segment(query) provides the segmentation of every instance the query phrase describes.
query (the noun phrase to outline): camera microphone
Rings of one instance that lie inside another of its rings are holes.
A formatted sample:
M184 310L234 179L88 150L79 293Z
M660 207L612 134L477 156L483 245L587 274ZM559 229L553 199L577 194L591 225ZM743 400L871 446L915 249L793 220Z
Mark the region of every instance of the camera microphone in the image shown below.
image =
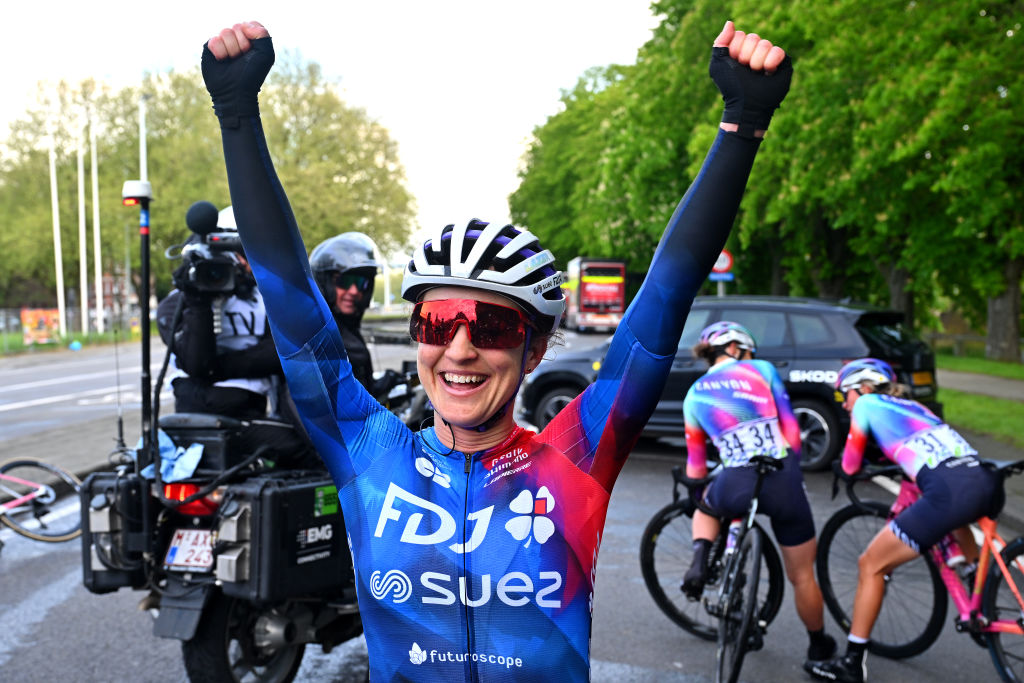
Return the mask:
M210 201L197 201L190 206L186 213L185 221L188 227L193 233L202 236L206 235L217 230L218 217L219 213L216 207Z

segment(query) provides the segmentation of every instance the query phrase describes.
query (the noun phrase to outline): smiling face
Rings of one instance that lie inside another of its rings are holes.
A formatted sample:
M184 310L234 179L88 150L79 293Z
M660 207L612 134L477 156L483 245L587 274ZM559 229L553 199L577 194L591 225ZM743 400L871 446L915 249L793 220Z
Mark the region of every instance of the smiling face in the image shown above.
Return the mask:
M523 365L524 348L522 344L512 349L489 349L476 347L472 342L466 325L458 325L451 341L445 346L420 343L417 350L417 361L420 380L438 415L452 425L460 451L476 451L500 443L515 426L511 409L507 410L494 426L482 433L473 431L474 427L483 423L497 413L513 396L518 387ZM423 301L450 299L471 299L506 306L516 306L509 299L484 290L458 287L441 287L427 291ZM531 371L541 359L546 349L546 340L535 333L525 360L527 371ZM450 438L441 421L435 420L437 435L445 442Z
M353 315L357 313L361 310L363 298L363 292L354 284L345 289L337 285L335 289L336 294L335 307L342 315Z

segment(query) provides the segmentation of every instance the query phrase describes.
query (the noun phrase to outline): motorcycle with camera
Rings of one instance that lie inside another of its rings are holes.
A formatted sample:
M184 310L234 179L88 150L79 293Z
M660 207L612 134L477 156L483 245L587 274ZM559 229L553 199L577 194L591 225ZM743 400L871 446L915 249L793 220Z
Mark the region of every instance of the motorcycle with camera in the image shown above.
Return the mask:
M108 593L124 588L145 592L139 606L154 613L154 635L181 640L185 669L191 681L237 681L288 682L296 676L307 644L319 644L324 652L362 633L351 559L337 491L300 427L279 418L243 419L208 413L181 413L159 416L158 396L173 348L171 343L151 396L147 373L143 371L143 437L137 450L120 447L113 471L94 472L82 485L83 532L82 537L83 584L93 593ZM198 239L182 250L181 279L188 278L191 286L221 298L234 289L232 250L240 250L236 231L218 229L215 206L191 208L185 220ZM381 372L375 385L379 400L417 429L427 408L413 365L406 364L400 372ZM148 368L149 332L143 327L143 368Z

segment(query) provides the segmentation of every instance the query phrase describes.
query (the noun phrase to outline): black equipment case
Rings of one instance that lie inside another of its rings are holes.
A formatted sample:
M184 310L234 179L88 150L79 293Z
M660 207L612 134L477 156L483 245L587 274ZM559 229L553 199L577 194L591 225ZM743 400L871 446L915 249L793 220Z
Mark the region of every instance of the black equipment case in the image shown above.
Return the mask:
M221 506L214 546L216 575L226 595L257 602L268 602L307 595L323 598L342 594L344 587L352 585L353 569L336 488L326 472L285 470L253 477L242 482L230 484Z

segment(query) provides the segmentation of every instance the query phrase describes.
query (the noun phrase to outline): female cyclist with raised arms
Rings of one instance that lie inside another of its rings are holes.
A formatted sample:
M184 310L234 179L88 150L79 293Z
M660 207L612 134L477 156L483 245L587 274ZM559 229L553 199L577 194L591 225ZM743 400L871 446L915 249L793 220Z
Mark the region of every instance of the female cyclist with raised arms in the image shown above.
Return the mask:
M701 170L669 222L644 283L615 334L597 380L538 434L516 426L511 409L523 376L539 364L564 308L553 256L526 230L475 220L438 229L414 255L403 278L403 296L415 304L410 323L420 378L435 409L435 426L414 433L369 396L355 380L333 319L312 278L294 217L274 171L260 122L257 93L274 59L267 29L252 21L226 29L206 43L202 71L220 121L230 189L246 249L267 303L272 329L292 393L308 431L338 487L351 548L373 680L587 680L594 576L607 505L614 481L660 396L692 300L724 245L763 134L788 89L792 69L781 48L727 24L714 43L710 71L727 101L722 125Z
M717 448L724 468L705 490L702 505L708 510L696 509L693 519L694 557L681 588L692 599L699 599L705 581L709 546L719 532L719 518L743 518L749 507L758 474L748 464L755 455L784 459L782 468L765 476L758 510L768 515L783 556L787 576L793 587L797 613L807 628L810 641L805 666L831 658L835 652L836 642L824 632L823 601L813 570L816 547L814 524L799 463L801 445L800 430L783 383L771 362L753 359L757 344L748 330L735 322L721 321L704 328L693 353L709 362L709 370L690 387L683 404L687 450L687 477L702 478L707 474L706 441L710 438Z
M897 385L895 373L886 362L871 357L848 362L839 372L836 387L844 396L844 408L851 413L851 424L842 458L842 472L853 475L861 468L867 439L872 435L885 456L900 466L906 480L915 482L921 493L920 498L904 509L878 532L858 561L859 576L846 652L844 656L811 668L812 675L821 679L860 683L866 679L865 655L871 630L880 611L885 591L886 577L893 569L915 558L946 535L984 516L996 516L1005 499L998 476L981 465L975 449L955 431L919 402L895 396ZM957 538L969 561L978 561L978 549L970 533L958 533Z

